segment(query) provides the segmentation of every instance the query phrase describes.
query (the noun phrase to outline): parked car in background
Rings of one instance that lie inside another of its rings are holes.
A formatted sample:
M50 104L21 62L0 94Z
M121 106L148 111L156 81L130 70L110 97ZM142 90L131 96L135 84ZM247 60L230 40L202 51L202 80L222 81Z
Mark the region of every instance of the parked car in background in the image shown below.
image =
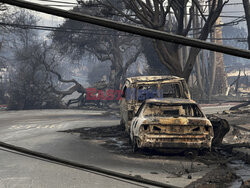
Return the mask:
M131 77L126 79L125 83L122 88L122 97L120 105L121 119L121 127L122 125L129 134L130 129L131 121L139 107L146 99L153 98L181 98L190 99L190 93L187 85L185 79L174 76L139 76L137 77Z

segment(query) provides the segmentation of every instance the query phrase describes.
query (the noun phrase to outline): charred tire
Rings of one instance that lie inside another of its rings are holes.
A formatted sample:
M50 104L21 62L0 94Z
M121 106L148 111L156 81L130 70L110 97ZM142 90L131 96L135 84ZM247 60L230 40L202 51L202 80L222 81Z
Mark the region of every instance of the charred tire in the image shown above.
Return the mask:
M199 155L202 155L203 156L209 153L211 151L207 148L203 148L199 150Z
M137 144L137 140L135 137L132 142L132 149L134 153L138 152L139 149Z
M124 132L125 129L125 124L122 118L120 121L120 126Z
M133 143L129 134L129 144L132 145Z
M197 150L186 150L184 153L185 157L189 159L194 159L196 156L197 158L198 152Z

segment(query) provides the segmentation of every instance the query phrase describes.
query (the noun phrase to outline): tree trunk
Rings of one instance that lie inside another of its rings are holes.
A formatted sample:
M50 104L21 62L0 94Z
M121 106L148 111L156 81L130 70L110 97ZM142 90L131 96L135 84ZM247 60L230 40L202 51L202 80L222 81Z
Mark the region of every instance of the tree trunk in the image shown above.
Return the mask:
M193 1L192 5L188 12L186 9L190 6L190 1L164 1L154 0L150 1L138 0L131 0L129 1L123 0L126 6L132 12L128 11L130 15L128 15L122 11L118 10L119 14L123 15L131 21L137 24L141 24L148 28L155 29L160 31L173 33L187 37L191 30L192 20L194 16L193 8L198 6L199 14L202 14L202 18L206 20L199 32L199 37L196 37L200 40L206 40L214 24L219 16L226 1L220 0L211 0L210 6L209 15L205 18L201 10L201 6L198 1ZM187 82L195 64L195 60L200 51L200 48L190 48L189 52L186 56L187 61L182 63L178 54L181 45L168 42L164 42L159 40L154 40L154 44L155 50L159 56L159 58L162 63L170 73L170 74L185 78ZM191 16L188 16L189 20L187 22L187 18L186 13ZM183 64L184 68L181 68Z
M195 68L196 72L196 76L197 82L201 95L201 99L204 99L205 93L204 88L204 84L203 86L202 80L201 69L199 56L197 56L196 61ZM204 74L203 76L205 76Z
M169 51L170 50L166 48L166 46L167 44L165 42L157 40L157 42L155 39L154 44L155 48L158 55L161 61L168 69L171 74L176 76L183 77L183 72L179 61L178 54L178 50L174 51L171 51L172 54L170 56Z
M121 80L122 74L123 69L121 65L122 65L122 58L120 54L114 53L113 52L113 56L114 58L112 62L110 75L109 80L109 84L110 88L116 90L114 89L119 89L120 84Z
M195 64L196 76L197 84L200 90L201 95L201 99L205 98L204 97L204 86L202 82L201 67L201 63L199 55L197 55L195 61L196 61ZM199 28L200 26L198 16L198 11L196 7L195 9L195 18L193 20L193 27L195 28ZM198 37L197 34L194 34L194 38L197 38ZM204 74L203 77L205 76Z

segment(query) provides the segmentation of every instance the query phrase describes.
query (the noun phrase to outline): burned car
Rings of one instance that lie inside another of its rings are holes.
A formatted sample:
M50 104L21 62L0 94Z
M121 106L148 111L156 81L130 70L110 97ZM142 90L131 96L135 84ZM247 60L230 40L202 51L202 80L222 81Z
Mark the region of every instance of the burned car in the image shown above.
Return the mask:
M131 121L135 113L143 102L147 99L152 98L183 98L190 99L190 93L187 85L184 79L179 77L173 76L139 76L137 77L131 77L126 79L125 83L122 88L122 96L120 104L121 122L121 126L125 128L126 132L129 133L130 129Z
M139 148L170 149L177 149L184 150L188 149L209 150L211 149L212 140L214 135L213 128L211 123L202 112L199 107L194 101L189 99L184 99L165 98L161 99L149 99L145 101L141 105L132 121L130 131L130 137L134 152Z

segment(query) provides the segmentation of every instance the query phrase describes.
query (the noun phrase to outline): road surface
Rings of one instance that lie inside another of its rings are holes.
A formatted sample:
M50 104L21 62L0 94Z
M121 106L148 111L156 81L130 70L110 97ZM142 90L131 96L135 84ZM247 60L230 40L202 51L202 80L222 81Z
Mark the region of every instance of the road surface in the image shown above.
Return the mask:
M130 157L117 154L111 152L97 141L81 139L78 134L71 134L59 131L71 129L87 127L95 127L117 125L120 120L101 111L73 110L31 110L29 111L0 111L0 141L12 144L48 154L65 159L77 162L100 167L127 174L136 175L146 178L182 187L196 180L215 168L214 166L207 166L199 162L193 162L182 157L174 156L167 156L162 159ZM125 187L141 187L141 185L115 179L95 174L90 172L82 171L30 158L6 151L0 149L0 187L44 187ZM190 174L192 179L187 178Z

